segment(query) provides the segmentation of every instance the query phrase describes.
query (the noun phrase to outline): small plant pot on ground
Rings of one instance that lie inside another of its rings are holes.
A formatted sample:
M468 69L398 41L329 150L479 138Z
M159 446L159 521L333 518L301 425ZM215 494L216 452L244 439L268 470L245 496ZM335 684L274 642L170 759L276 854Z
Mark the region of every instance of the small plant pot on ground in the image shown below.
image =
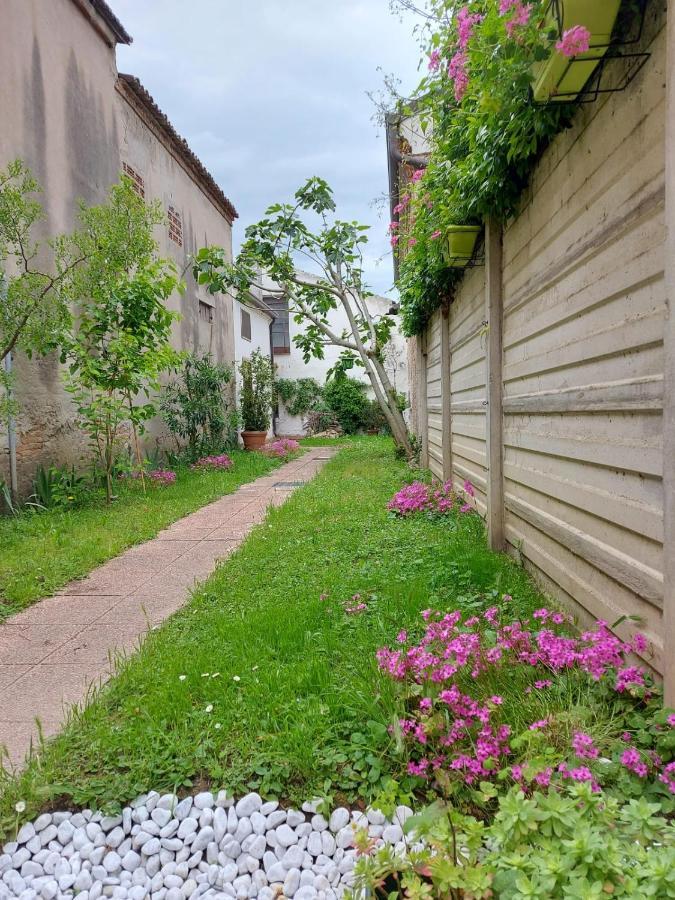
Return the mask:
M261 449L265 444L267 440L267 431L242 431L241 435L244 445L245 451L253 451Z
M477 240L481 230L481 226L473 225L452 225L448 229L444 254L445 261L449 267L466 267L473 257Z
M621 0L603 0L599 3L586 0L559 0L550 3L547 15L547 25L557 27L561 34L575 26L583 26L591 33L589 50L570 59L555 49L547 60L535 63L532 70L534 81L532 90L535 102L571 102L578 96L604 57L609 47L613 28L621 5Z

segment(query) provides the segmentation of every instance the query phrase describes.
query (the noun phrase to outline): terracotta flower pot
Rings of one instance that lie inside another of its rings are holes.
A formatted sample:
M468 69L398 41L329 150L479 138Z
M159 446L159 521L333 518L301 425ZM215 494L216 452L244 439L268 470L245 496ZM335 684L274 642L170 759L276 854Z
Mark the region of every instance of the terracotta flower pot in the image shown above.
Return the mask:
M245 431L247 430L241 432L245 450L248 451L253 451L258 450L265 445L267 437L267 431Z

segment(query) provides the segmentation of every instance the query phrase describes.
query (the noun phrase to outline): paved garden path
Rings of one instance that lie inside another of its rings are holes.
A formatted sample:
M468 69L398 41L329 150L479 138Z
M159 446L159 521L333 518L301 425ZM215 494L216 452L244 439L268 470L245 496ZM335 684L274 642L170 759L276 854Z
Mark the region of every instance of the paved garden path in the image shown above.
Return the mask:
M145 633L171 615L187 601L194 586L211 574L218 562L236 549L255 525L264 520L268 507L280 505L297 487L313 478L335 451L329 448L317 448L174 523L152 540L133 547L80 580L69 583L58 595L42 600L0 625L0 745L5 745L12 763L20 765L38 733L36 718L40 720L45 737L58 732L69 707L84 700L91 687L108 679L116 653L134 651Z

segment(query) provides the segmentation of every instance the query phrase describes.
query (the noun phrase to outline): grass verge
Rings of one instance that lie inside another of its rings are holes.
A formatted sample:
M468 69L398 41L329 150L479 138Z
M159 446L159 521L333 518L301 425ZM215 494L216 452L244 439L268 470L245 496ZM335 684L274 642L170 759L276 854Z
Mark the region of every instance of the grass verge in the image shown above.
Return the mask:
M61 588L70 580L84 576L100 564L114 557L130 546L152 538L167 525L264 474L279 463L263 455L234 451L231 455L235 464L231 470L195 472L186 467L178 469L176 483L167 487L149 484L145 495L138 482L119 483L117 500L108 508L97 499L83 506L66 510L55 509L38 512L25 512L15 517L0 517L0 620Z
M121 666L119 674L17 778L0 783L0 823L9 824L16 801L27 802L26 817L41 807L60 804L101 807L127 801L147 789L187 788L206 780L240 791L254 787L269 795L300 799L318 792L356 797L380 790L388 777L387 730L395 705L392 685L378 675L375 658L376 648L392 642L399 628L419 629L419 612L429 606L480 608L507 589L516 609L528 614L542 601L527 574L505 556L492 553L485 546L482 522L473 514L452 520L394 519L386 510L387 501L411 472L394 459L389 439L371 438L349 443L311 484L297 491L283 507L276 509L196 593L191 603L148 638L140 652ZM357 592L367 604L366 612L350 616L343 608Z

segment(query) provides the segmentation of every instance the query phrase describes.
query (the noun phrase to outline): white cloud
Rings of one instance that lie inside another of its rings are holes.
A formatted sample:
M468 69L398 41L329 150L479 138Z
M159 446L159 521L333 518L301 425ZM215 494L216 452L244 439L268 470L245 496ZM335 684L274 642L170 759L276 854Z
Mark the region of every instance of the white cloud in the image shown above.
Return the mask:
M372 227L365 268L369 283L378 293L389 290L392 279L391 259L379 260L390 248L385 234L388 212L376 209L371 202L388 190L384 136L371 121L374 109L365 92L379 89L383 80L377 68L400 75L407 89L417 81L418 49L412 31L415 19L391 16L387 0L190 0L108 0L135 41L131 46L118 48L119 69L137 75L232 200L241 216L235 226L235 243L240 240L246 226L261 216L268 204L289 199L301 182L317 173L334 187L340 218L356 219Z

